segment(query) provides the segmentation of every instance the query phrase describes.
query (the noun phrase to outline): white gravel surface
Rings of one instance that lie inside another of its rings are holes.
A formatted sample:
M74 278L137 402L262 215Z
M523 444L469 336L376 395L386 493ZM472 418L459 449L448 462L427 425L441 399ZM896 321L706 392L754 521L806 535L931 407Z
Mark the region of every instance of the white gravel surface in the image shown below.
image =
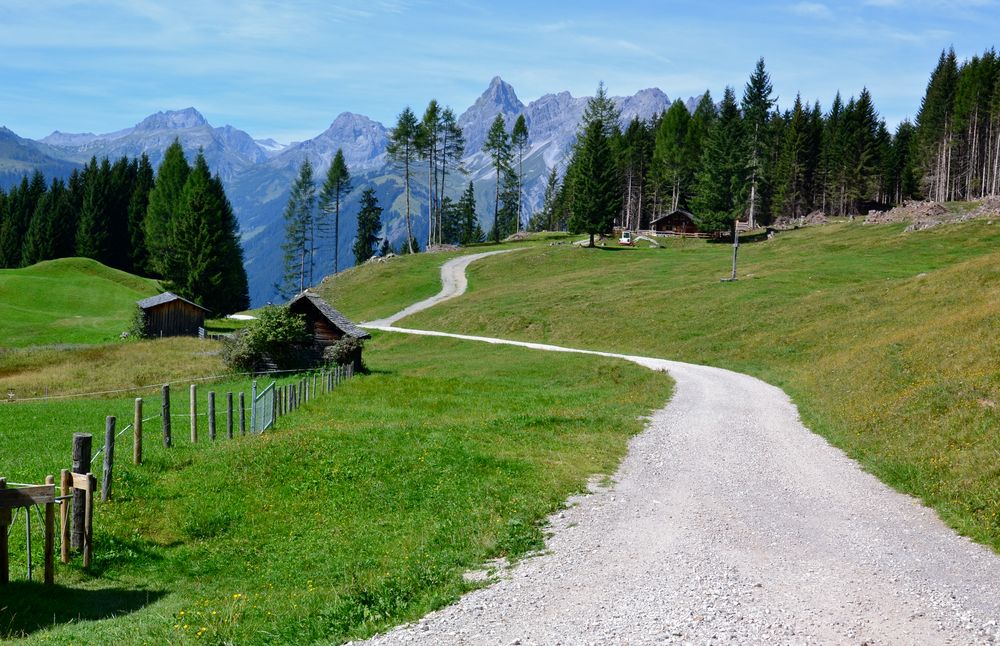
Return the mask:
M397 328L378 322L381 329L556 351L616 356L656 370L667 370L677 383L673 400L653 415L645 431L633 439L612 487L570 500L568 508L552 517L547 551L502 572L493 584L468 594L453 605L370 640L371 644L600 644L613 643L772 644L975 644L1000 642L1000 555L955 534L917 500L893 491L802 425L795 407L781 390L749 376L724 370L650 358L590 352L537 344ZM462 257L462 268L476 257Z

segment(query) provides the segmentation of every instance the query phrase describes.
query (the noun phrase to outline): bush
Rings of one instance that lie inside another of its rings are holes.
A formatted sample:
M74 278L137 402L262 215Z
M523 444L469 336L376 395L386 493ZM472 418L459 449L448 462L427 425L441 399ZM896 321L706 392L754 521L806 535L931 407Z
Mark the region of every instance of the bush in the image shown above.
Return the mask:
M135 340L148 338L146 327L147 320L145 311L141 307L136 306L133 316L128 328L120 335L120 340Z
M273 361L280 369L295 364L301 353L298 345L308 339L304 316L293 314L285 306L267 306L258 311L256 319L249 322L246 327L224 342L223 359L231 369L239 371L255 371L267 360Z
M345 336L325 349L323 355L324 360L335 363L338 365L344 365L354 363L356 368L361 369L360 361L363 348L363 340L349 336Z

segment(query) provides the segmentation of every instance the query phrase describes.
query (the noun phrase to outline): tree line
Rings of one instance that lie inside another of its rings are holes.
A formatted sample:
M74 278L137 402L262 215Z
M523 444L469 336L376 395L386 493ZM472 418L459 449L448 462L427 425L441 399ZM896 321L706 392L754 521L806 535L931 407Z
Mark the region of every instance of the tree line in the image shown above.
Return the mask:
M46 260L68 257L87 257L123 271L160 278L168 289L221 315L249 307L248 287L236 219L218 176L212 175L201 152L190 166L178 141L166 149L162 164L155 174L147 157L97 160L95 156L81 169L75 169L66 181L56 177L50 184L39 171L6 192L0 189L0 266L7 268L25 267Z
M889 207L908 199L956 200L981 198L1000 191L1000 58L991 50L959 65L953 50L942 53L914 122L904 120L890 133L867 88L845 102L838 92L828 110L797 95L789 108L780 111L763 58L758 61L738 100L734 88L727 87L718 105L706 91L692 112L679 100L649 122L633 118L623 130L619 113L601 85L588 104L561 181L555 169L549 176L541 211L533 215L528 226L533 230L608 231L615 224L631 230L647 228L652 220L678 209L690 210L706 232L732 228L739 219L753 226L802 216L816 210L839 217Z

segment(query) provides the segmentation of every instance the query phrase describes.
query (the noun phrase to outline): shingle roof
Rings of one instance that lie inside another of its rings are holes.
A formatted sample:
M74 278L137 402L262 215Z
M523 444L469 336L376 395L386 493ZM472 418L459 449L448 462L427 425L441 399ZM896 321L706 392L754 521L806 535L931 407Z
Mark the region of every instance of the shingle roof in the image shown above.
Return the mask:
M654 223L669 217L675 214L680 214L685 216L694 222L694 217L692 213L682 209L677 209L671 212L660 216L650 221L650 226Z
M137 304L141 309L147 309L176 300L182 301L210 313L210 310L170 292L164 292L164 293L138 301Z
M303 299L309 300L317 309L326 318L333 324L347 335L359 339L366 339L370 338L370 334L366 331L358 327L319 296L307 290L301 293L289 302L289 306Z

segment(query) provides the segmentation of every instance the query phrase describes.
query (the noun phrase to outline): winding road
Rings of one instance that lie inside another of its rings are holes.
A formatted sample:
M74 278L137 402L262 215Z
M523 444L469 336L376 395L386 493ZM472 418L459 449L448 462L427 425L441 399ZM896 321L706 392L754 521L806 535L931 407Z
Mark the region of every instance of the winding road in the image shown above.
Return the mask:
M783 391L754 378L731 371L652 358L578 350L548 345L394 327L398 319L465 292L465 267L490 253L459 257L442 266L443 292L390 318L362 325L391 332L449 337L544 350L616 357L671 374L677 383L674 398L652 416L646 429L634 438L611 487L572 499L568 509L550 518L552 534L544 554L521 561L488 586L465 595L455 604L369 640L373 644L602 644L613 643L774 644L1000 644L1000 555L954 533L919 501L890 489L802 424L795 407Z

